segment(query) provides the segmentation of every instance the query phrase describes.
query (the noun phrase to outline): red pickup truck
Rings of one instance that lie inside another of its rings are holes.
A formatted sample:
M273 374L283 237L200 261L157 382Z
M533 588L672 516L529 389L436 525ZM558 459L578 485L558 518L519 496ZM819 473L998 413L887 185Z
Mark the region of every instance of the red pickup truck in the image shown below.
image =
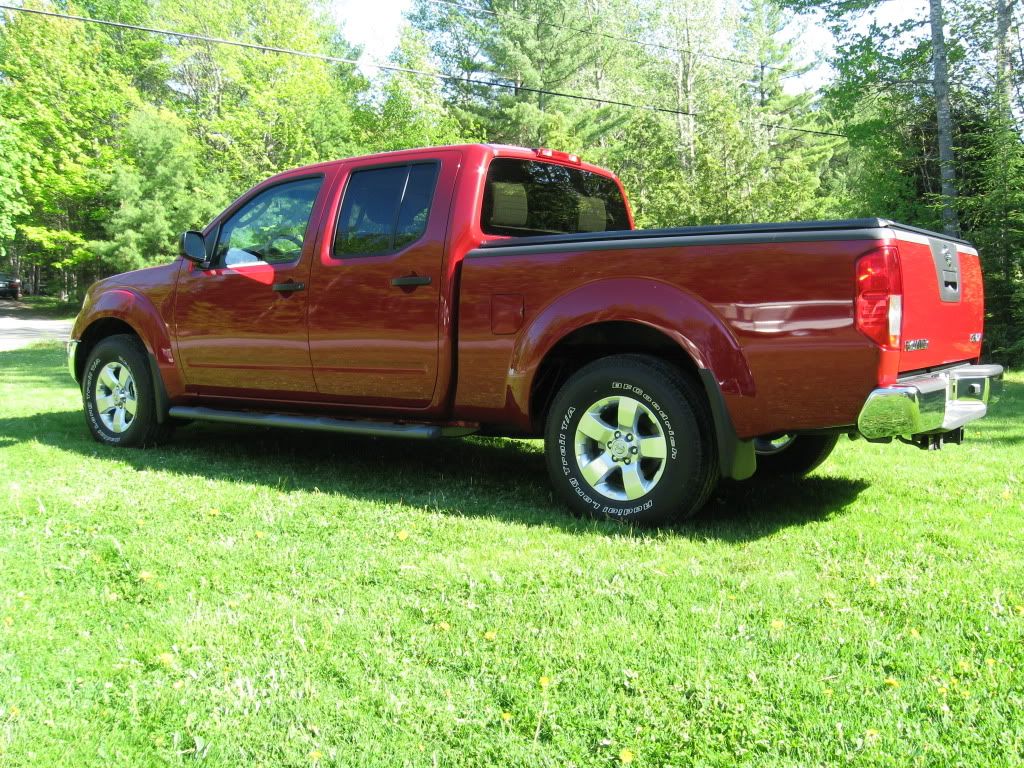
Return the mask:
M186 232L175 262L115 276L91 286L68 345L70 371L81 385L87 424L97 441L135 447L156 443L180 420L201 420L423 439L478 434L545 438L548 470L555 489L576 513L640 523L659 522L699 510L720 478L746 479L756 472L803 474L824 461L842 434L878 441L901 440L931 449L962 440L964 424L982 417L1001 389L1002 367L979 364L983 327L983 289L978 253L966 242L881 219L638 230L617 177L568 153L491 145L468 145L387 153L313 165L279 174L245 193L201 232Z

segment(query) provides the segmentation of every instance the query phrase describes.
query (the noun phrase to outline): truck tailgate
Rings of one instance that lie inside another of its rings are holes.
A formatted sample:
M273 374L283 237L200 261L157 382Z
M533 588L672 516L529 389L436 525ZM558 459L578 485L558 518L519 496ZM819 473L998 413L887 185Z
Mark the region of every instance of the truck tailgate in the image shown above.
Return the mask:
M898 243L903 292L902 326L899 371L905 373L975 359L980 356L983 325L983 288L981 268L977 251L964 243L944 238L894 230Z

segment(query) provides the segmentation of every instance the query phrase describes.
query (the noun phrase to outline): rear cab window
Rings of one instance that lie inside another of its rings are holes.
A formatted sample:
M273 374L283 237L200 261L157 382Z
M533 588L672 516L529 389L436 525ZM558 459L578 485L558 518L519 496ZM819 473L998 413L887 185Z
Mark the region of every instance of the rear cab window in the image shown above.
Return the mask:
M630 226L626 205L619 187L613 179L586 170L540 161L509 158L494 158L488 168L481 214L481 228L484 234L517 237L527 236L627 230Z

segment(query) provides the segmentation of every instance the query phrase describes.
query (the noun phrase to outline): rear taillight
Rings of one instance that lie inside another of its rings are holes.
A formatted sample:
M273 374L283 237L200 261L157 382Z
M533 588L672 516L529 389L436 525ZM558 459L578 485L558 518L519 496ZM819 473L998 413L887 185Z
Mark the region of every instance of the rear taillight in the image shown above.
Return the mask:
M857 329L881 347L899 350L902 319L902 285L898 251L895 246L883 246L864 255L856 262L856 283L855 322Z

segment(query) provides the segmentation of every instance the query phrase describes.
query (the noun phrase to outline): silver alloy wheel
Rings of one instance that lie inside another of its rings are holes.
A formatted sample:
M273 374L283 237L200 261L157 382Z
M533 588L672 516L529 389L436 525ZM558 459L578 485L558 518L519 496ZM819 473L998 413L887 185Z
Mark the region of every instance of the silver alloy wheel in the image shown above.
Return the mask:
M138 406L138 399L134 379L128 367L119 361L114 361L106 364L101 371L97 380L94 396L98 414L105 427L113 433L118 434L125 432L134 421Z
M790 447L793 443L797 436L793 434L783 434L769 437L761 437L755 438L755 453L759 455L772 455L780 453Z
M652 411L636 399L624 396L612 396L598 401L586 409L577 426L575 436L575 453L581 475L595 491L608 498L618 501L631 501L650 493L660 480L667 462L668 445L664 430Z

